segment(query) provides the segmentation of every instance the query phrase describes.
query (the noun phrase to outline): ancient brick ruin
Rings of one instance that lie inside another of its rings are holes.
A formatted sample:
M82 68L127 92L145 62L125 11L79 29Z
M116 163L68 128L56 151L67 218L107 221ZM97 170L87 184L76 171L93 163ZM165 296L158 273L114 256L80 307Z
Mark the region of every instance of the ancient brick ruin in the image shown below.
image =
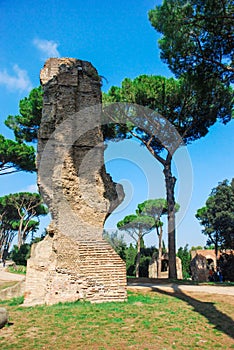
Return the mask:
M162 272L158 273L158 261L156 256L154 254L152 257L148 267L148 277L151 278L169 278L169 260L168 253L166 253L162 255L161 267L161 271ZM176 257L176 263L177 279L183 279L182 270L182 266L181 259L178 257Z
M193 250L191 253L191 261L190 265L192 277L193 280L202 282L207 281L208 281L209 273L209 269L213 268L215 272L217 268L217 263L216 259L215 252L214 250Z
M60 59L49 59L42 70L40 77L44 92L43 113L38 140L38 183L40 192L49 208L52 216L52 221L48 228L48 234L44 240L33 246L31 257L28 261L26 280L25 305L48 304L67 301L86 300L93 302L114 301L126 301L126 275L125 264L121 259L102 237L103 226L107 217L124 198L122 187L113 183L111 177L105 172L103 138L101 130L101 111L100 106L101 100L100 79L96 70L90 63L75 59L62 58Z
M190 264L192 279L201 282L208 281L210 276L210 271L216 272L218 268L222 273L223 277L225 281L234 281L234 256L232 250L228 250L218 251L217 258L215 254L215 250L205 249L200 249L193 251L192 250L191 255L192 259Z

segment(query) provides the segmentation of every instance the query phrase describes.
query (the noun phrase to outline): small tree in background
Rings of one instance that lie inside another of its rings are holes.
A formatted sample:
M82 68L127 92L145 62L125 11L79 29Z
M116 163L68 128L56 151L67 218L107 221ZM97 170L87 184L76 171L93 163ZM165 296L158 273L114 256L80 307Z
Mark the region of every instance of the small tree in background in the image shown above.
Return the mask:
M9 116L5 122L6 126L13 130L16 140L16 141L8 139L1 135L0 136L0 175L5 175L21 171L33 172L36 171L35 158L35 150L33 146L28 146L23 142L31 142L36 140L42 114L42 87L34 88L29 94L29 97L26 97L19 102L19 108L20 114L15 116Z
M163 222L161 221L161 217L162 215L166 215L168 212L167 208L168 208L166 199L160 198L158 199L153 199L147 200L142 203L138 205L138 211L140 215L146 215L153 218L155 224L155 228L158 239L158 252L157 267L158 275L159 279L161 277L162 263L162 246L163 226ZM175 206L176 213L179 209L179 205L177 203Z
M136 274L135 268L136 268L137 249L137 247L130 243L129 247L126 250L126 266L127 276L135 276Z
M196 217L204 228L203 227L202 233L208 236L207 245L213 244L215 249L216 259L217 257L219 247L220 248L232 248L232 236L234 236L234 179L231 180L233 181L229 184L228 180L225 180L212 190L210 195L206 202L206 206L197 210Z
M178 250L177 255L181 260L182 266L182 270L183 278L186 279L190 277L190 270L191 254L188 248L188 244L186 244L185 247L180 247Z
M14 116L10 115L5 122L6 126L13 130L15 137L18 142L35 142L37 139L37 134L40 124L42 115L43 95L42 87L40 86L31 90L28 97L26 97L19 102L19 115Z
M17 193L8 195L0 198L0 202L4 206L8 216L12 216L11 225L13 231L18 231L18 249L23 244L24 244L29 234L29 233L33 233L38 229L40 216L44 216L48 214L48 209L42 204L42 200L41 196L37 193L20 192L22 193Z
M140 256L141 258L141 242L144 236L151 231L154 227L155 223L152 217L147 216L135 215L127 215L123 220L118 222L117 225L118 229L126 231L130 236L132 238L136 241L137 247L136 271L136 277L139 278Z
M45 229L44 231L39 238L38 237L32 238L31 242L29 243L25 243L20 246L20 248L19 249L17 245L14 245L14 246L10 253L10 258L14 261L16 265L21 265L25 266L27 265L27 261L30 257L31 250L32 244L37 243L43 240L45 237L47 233Z
M6 200L6 196L4 197L0 197L0 251L6 250L8 253L8 251L13 240L17 233L18 227L17 229L18 215L17 210L8 204Z
M190 250L191 251L193 251L206 249L208 248L198 245L200 246L192 246Z
M0 175L8 175L16 172L23 171L32 172L36 170L35 163L35 149L31 146L26 145L23 143L15 142L15 141L4 138L4 136L0 135Z
M12 260L14 261L16 265L21 265L26 266L27 264L27 260L30 256L30 251L31 245L26 243L21 245L19 249L17 245L14 245L13 249L12 250L10 255Z

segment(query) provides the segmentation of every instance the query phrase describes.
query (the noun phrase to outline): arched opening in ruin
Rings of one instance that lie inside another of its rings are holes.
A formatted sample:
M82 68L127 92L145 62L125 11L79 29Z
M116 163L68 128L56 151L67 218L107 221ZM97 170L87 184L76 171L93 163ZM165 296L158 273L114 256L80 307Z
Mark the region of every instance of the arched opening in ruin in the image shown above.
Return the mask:
M162 272L167 272L168 270L169 263L168 259L162 259L161 273Z
M215 266L214 260L210 258L208 258L207 261L207 269L210 270L214 270Z

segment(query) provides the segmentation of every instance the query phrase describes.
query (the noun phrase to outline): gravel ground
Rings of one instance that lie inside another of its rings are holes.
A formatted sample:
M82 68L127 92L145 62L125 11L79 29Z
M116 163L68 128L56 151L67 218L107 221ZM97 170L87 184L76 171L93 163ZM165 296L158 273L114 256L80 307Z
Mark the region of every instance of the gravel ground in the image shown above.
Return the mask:
M0 270L0 282L7 281L22 281L25 277L25 275L18 274L12 273L7 272L6 269L8 265L8 263L7 263L5 268L4 268L1 263Z
M129 290L134 289L134 290L138 289L142 289L161 290L172 292L189 292L214 294L229 295L234 296L234 286L224 286L220 285L216 286L208 285L180 285L173 283L164 283L166 284L161 283L157 284L158 283L139 283L135 282L133 283L128 283L128 288Z
M173 283L166 283L168 282L163 283L162 280L158 283L156 282L152 283L142 282L136 282L136 280L133 282L128 282L128 290L135 289L133 290L140 289L144 289L144 288L156 290L163 290L173 292L190 292L214 294L229 295L234 296L234 286L222 286L221 284L216 286L208 285L185 285ZM21 281L25 279L25 275L16 274L7 272L5 270L1 265L0 267L0 282L7 281Z

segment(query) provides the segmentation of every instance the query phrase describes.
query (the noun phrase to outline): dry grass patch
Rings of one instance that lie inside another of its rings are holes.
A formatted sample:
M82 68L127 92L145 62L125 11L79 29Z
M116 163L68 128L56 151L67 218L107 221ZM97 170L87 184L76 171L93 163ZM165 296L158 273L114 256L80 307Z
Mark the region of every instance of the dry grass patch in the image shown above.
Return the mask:
M192 294L179 294L164 292L129 292L128 302L122 303L113 303L93 304L82 302L58 304L53 306L42 306L26 308L19 304L22 300L17 299L13 301L1 303L9 310L11 325L0 330L0 347L5 350L12 349L22 349L26 350L39 349L102 350L139 349L143 350L160 349L229 349L234 348L234 298L230 296Z
M10 282L6 281L1 281L0 279L0 290L2 290L12 286L16 284L17 283L19 282L16 281L8 281Z

